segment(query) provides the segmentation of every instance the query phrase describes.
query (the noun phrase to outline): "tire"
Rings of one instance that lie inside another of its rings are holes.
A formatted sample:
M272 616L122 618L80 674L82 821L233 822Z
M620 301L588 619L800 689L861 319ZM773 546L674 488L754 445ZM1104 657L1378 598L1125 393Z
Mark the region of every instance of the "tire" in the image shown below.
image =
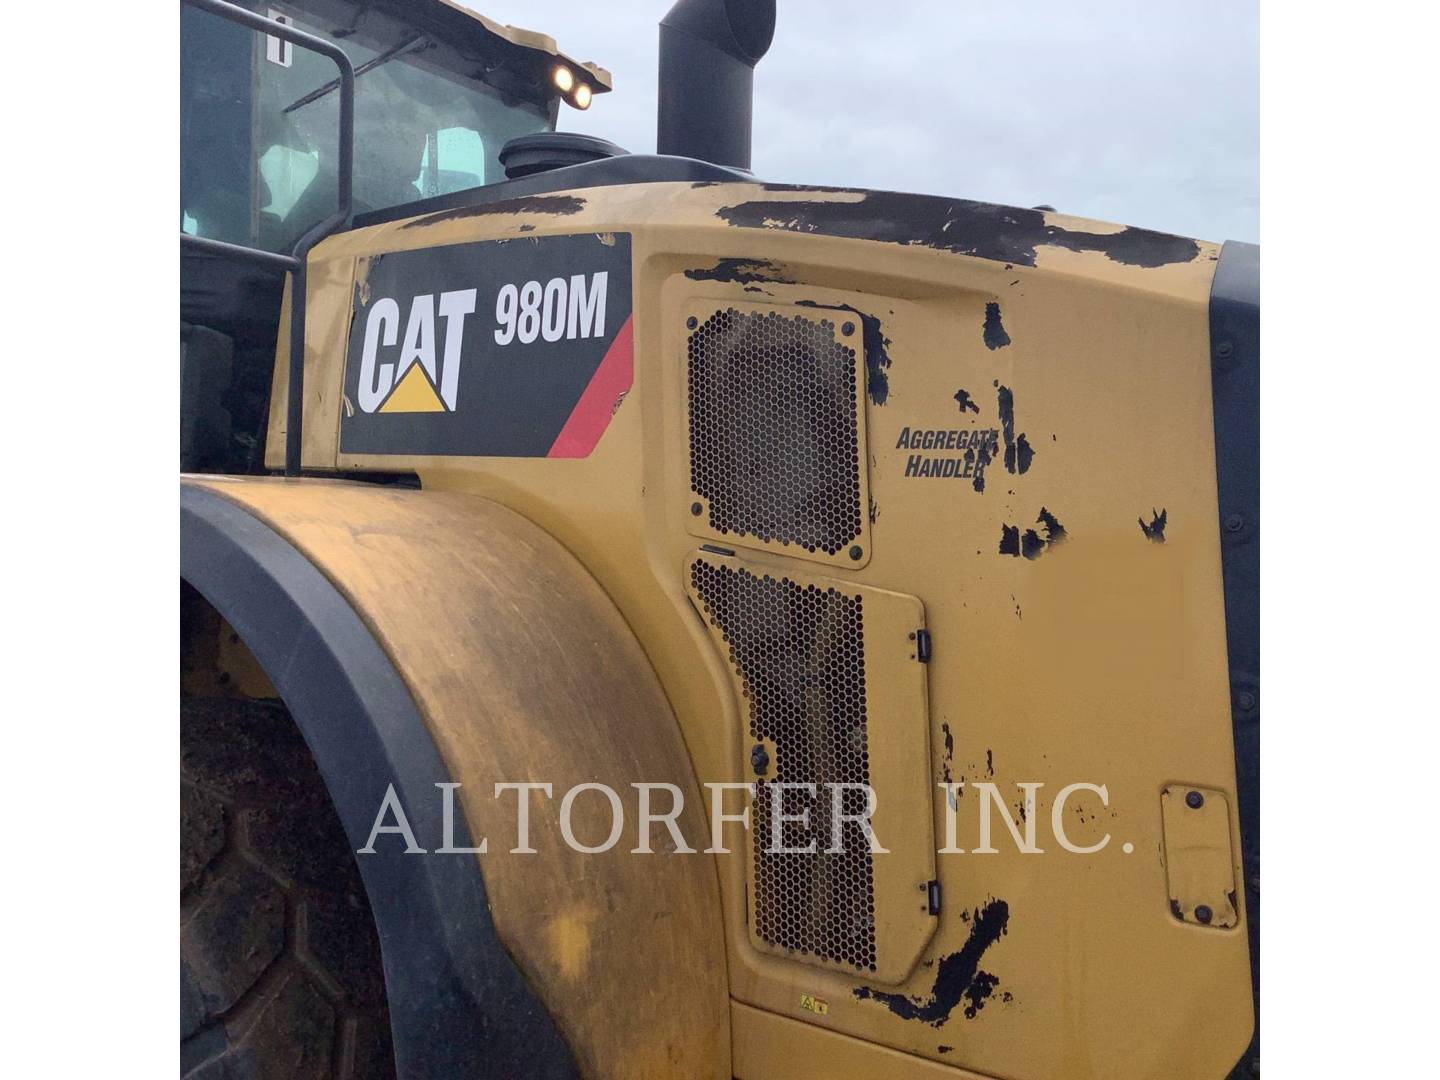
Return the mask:
M181 1076L193 1080L385 1080L395 1075L379 942L356 861L316 766L287 710L277 702L181 697L181 995Z

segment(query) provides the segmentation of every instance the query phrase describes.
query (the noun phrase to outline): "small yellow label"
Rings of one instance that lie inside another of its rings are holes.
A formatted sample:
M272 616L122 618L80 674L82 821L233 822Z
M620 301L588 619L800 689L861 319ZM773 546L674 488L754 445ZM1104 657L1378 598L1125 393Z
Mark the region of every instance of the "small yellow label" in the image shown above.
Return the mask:
M829 1006L827 1002L812 995L805 994L801 996L800 1002L801 1008L812 1013L820 1015L828 1014Z

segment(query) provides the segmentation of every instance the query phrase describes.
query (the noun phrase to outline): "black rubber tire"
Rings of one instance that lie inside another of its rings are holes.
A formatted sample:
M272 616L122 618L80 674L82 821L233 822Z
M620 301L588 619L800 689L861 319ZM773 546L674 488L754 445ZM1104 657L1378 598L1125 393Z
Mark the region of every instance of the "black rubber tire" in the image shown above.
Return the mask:
M387 1080L395 1076L379 942L356 861L311 755L283 705L269 702L181 697L181 995L181 1076L200 1080Z

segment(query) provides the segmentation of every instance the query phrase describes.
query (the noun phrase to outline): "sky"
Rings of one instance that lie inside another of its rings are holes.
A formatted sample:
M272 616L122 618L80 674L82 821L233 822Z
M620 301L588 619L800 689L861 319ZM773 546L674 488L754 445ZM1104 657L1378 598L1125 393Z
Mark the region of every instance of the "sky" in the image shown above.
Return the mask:
M1066 213L1211 240L1259 241L1259 0L1095 0L1087 5L1068 0L780 0L774 45L756 69L753 170L760 179L938 194L1018 206L1050 205ZM615 88L582 113L562 105L559 127L603 136L634 152L654 152L657 91L657 24L673 1L464 0L492 19L547 33L575 60L593 60L612 71Z

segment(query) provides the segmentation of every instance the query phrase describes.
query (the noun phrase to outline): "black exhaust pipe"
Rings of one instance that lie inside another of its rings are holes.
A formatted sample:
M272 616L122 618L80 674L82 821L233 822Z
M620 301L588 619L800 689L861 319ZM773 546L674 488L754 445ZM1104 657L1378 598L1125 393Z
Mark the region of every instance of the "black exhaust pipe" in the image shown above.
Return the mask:
M770 48L776 23L776 0L678 0L659 25L659 95L657 153L688 157L747 170L751 167L751 147L754 67Z

